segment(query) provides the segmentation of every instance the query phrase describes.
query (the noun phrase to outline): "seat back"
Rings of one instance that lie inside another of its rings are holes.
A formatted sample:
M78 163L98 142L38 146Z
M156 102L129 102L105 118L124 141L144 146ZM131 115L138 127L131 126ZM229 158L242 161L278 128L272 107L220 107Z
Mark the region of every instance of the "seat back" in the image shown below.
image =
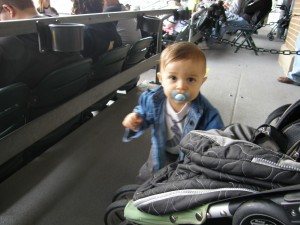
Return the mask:
M146 32L148 37L149 33L150 35L156 33L162 29L162 21L160 18L153 16L139 16L137 17L138 21L138 27L142 32Z
M140 62L144 60L147 52L150 46L153 41L153 37L150 37L150 36L141 39L133 44L128 53L124 62L123 69L123 70L127 69Z
M93 72L91 78L90 76L88 87L92 87L104 81L113 76L114 76L122 71L123 64L129 50L130 46L131 45L125 45L120 47L111 50L107 52L100 56L97 62L93 63L92 68Z
M85 91L87 87L88 76L90 76L91 72L91 67L92 59L85 59L80 61L73 63L62 68L56 70L52 72L43 79L32 92L32 100L30 110L30 119L33 119L67 101Z
M148 16L142 15L144 16L138 16L137 18L138 24L138 28L140 28L142 34L142 38L152 36L154 40L153 41L149 49L147 54L147 58L151 56L161 52L162 48L162 33L163 19L161 19L157 17L152 16Z
M25 84L21 83L17 83L1 88L0 89L0 139L6 135L21 126L25 124L27 120L28 106L30 94L29 88Z
M123 69L124 70L125 70L137 64L145 59L151 44L153 44L153 37L149 36L141 39L135 43L134 43L130 49L124 62ZM139 79L139 76L136 77L124 85L119 88L119 90L126 90L127 92L134 88L136 85Z

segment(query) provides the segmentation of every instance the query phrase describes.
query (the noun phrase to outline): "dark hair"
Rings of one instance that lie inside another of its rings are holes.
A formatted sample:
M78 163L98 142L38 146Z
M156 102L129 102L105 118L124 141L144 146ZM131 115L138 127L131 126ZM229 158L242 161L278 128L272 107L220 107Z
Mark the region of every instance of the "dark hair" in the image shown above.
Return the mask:
M35 7L34 4L32 0L0 0L0 5L1 5L5 4L10 5L22 10L23 9L32 8L30 7Z
M75 14L84 14L95 13L99 13L103 12L103 0L74 0L73 2L72 13Z

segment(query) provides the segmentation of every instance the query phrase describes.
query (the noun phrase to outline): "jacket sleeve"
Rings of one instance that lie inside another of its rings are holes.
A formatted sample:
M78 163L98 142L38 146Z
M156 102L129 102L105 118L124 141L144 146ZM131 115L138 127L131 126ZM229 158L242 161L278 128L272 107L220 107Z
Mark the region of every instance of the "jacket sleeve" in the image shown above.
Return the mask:
M220 129L222 129L224 126L222 119L217 109L210 103L208 99L201 95L201 103L199 103L203 105L203 114L198 122L196 129L201 130Z
M208 122L206 126L206 130L215 129L222 129L224 126L224 124L220 115L218 111L216 110L214 110L210 115Z
M134 108L133 112L136 112L143 120L143 121L138 131L133 131L127 128L125 130L124 137L123 135L123 140L124 142L128 142L135 138L136 138L142 135L146 129L150 126L153 120L151 111L151 107L149 105L149 100L150 96L146 93L148 92L145 92L140 96L139 101L139 105Z

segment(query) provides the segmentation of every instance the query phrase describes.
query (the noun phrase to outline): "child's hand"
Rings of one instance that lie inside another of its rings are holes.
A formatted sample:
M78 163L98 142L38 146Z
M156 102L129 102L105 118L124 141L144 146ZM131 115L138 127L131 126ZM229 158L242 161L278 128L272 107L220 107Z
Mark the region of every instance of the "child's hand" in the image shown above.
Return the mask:
M137 131L139 128L143 120L141 117L139 117L137 113L131 113L127 115L124 119L122 123L122 125L126 128L128 128L134 131Z

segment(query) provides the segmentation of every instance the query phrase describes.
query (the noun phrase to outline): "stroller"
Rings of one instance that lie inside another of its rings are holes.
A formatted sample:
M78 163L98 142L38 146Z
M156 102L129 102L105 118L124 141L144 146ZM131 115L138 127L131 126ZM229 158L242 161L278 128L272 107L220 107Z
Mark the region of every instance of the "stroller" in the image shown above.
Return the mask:
M271 113L263 125L256 129L241 124L232 124L222 130L198 131L192 131L181 140L180 146L185 156L184 161L171 164L161 169L150 179L141 185L127 185L119 189L114 198L112 204L108 206L105 216L105 225L155 225L188 224L201 224L208 225L212 224L255 225L285 225L300 224L300 131L300 100L292 104L284 105Z
M178 15L177 17L184 21L185 25L180 32L173 35L168 35L166 32L163 36L163 45L165 46L171 44L175 42L185 41L189 41L191 33L195 34L196 39L192 41L197 44L208 38L213 34L218 34L220 29L221 24L226 21L226 17L225 12L222 0L217 3L213 3L210 7L202 9L198 14L194 21L187 20L192 16L185 11L178 11Z
M299 224L300 220L299 210L300 202L299 193L300 195L300 185L296 185L285 188L273 190L245 196L218 201L183 211L159 216L148 214L137 209L133 204L132 200L118 200L112 203L107 209L105 217L105 225L157 225L188 224L200 224L209 225L213 224L228 225L280 225Z
M291 15L287 6L283 5L276 5L282 10L284 10L284 14L282 18L278 20L274 26L273 26L271 30L267 35L268 39L271 41L275 40L274 39L274 37L277 33L277 37L280 39L285 40L286 36L286 31L288 28L291 17Z

